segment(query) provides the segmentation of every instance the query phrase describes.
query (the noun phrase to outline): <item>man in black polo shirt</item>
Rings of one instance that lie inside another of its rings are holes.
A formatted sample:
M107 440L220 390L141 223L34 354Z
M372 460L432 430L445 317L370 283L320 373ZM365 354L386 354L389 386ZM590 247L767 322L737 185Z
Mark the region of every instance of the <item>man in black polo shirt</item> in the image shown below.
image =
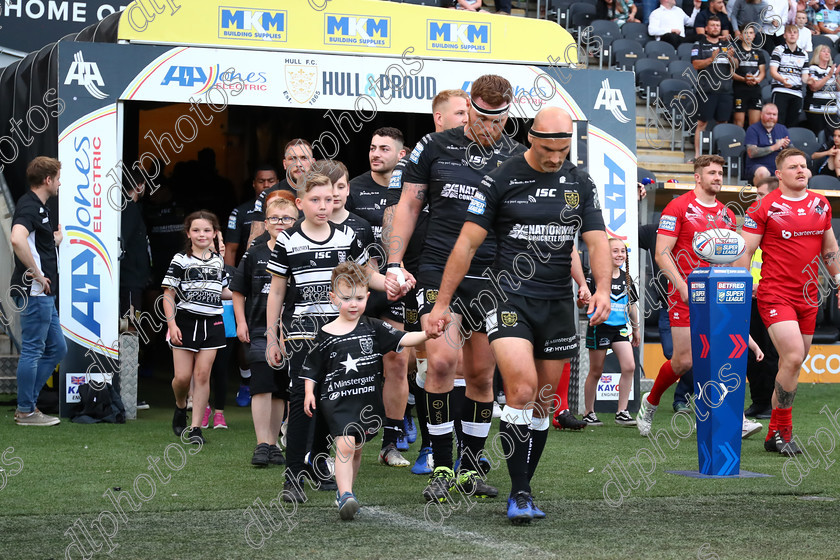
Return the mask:
M35 407L38 395L57 365L65 356L67 349L55 305L58 286L57 247L62 241L61 229L53 231L46 202L50 197L57 196L60 184L60 161L39 155L27 166L27 178L31 189L18 200L14 215L11 236L15 265L11 281L11 289L20 317L22 343L17 372L17 409L14 416L16 424L34 426L50 426L60 423L59 418L45 415Z
M491 346L504 381L507 400L500 422L502 444L511 480L507 516L516 525L546 516L533 502L530 484L547 440L553 397L565 364L578 352L575 304L571 281L571 255L579 231L589 249L592 274L597 287L589 302L590 325L600 324L610 315L611 266L608 243L595 185L588 174L576 168L567 158L571 147L573 123L568 112L552 106L538 112L528 136L532 147L523 154L516 155L485 176L468 206L465 223L446 263L436 300L425 324L427 332L433 335L454 318L449 306L468 270L473 256L491 231L497 240L493 273L499 278L506 274L509 280L494 286L504 297L496 298L495 305L486 315L486 327Z
M718 123L729 122L734 102L732 84L732 76L739 63L734 49L730 43L721 40L721 20L713 14L708 19L705 27L706 35L696 42L692 50L692 65L698 72L698 83L705 82L702 86L703 90L700 94L698 120L695 132L695 154L700 154L700 134L706 127L708 122L713 119Z

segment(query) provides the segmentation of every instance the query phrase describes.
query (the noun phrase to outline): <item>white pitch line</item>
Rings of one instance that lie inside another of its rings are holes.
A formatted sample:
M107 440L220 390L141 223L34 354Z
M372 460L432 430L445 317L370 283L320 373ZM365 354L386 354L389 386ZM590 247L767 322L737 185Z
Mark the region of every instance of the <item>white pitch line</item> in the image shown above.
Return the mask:
M445 536L458 539L469 543L502 552L527 554L531 557L542 557L546 552L536 548L520 546L512 543L498 541L478 532L456 529L445 524L440 525L432 523L425 519L420 519L404 515L377 507L364 506L360 513L363 518L372 517L403 528L424 531L439 536Z

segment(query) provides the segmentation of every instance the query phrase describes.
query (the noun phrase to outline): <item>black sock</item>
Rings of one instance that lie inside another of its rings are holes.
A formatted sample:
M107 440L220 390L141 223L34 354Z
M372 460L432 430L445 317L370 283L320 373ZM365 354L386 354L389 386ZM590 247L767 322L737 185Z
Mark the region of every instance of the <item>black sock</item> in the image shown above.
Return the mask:
M529 483L535 472L547 441L548 430L537 430L531 429L531 446L528 457L528 477Z
M415 403L417 415L417 427L421 435L421 448L432 447L427 424L428 418L426 407L426 395L424 390L418 387L415 391Z
M402 432L403 424L402 418L398 419L386 418L386 421L383 433L382 449L383 449L388 445L393 443L395 446L399 436Z
M435 467L447 467L451 469L453 464L452 451L452 429L453 423L450 408L450 393L434 393L426 392L427 406L429 417L429 428L431 445L433 450L433 458Z
M507 462L511 483L511 494L521 491L530 492L528 472L528 453L531 443L530 431L528 425L511 424L504 421L500 421L500 431L504 454L507 458Z
M465 394L466 390L466 386L454 386L450 395L451 417L455 421L453 427L456 437L456 451L459 457L463 451L463 445L464 441L461 420L466 398Z
M484 433L486 429L489 433L489 428L492 418L493 402L484 403L465 398L460 421L455 424L462 424L460 440L461 462L460 468L463 470L480 472L478 462L483 452L487 437Z

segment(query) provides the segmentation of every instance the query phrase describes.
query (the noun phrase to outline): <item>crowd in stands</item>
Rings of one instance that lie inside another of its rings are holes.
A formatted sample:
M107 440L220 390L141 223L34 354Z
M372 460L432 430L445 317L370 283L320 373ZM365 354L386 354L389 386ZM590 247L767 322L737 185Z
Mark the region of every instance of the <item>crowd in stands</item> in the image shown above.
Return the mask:
M660 0L657 6L620 0L597 0L591 9L570 8L570 13L583 11L590 14L593 30L606 52L614 44L609 61L617 68L635 70L640 93L656 92L659 83L667 78L684 80L686 90L696 92L697 106L685 112L695 132L695 153L698 157L704 151L702 131L710 131L712 152L714 148L714 126L731 122L744 130L741 180L752 183L774 172L773 160L778 152L788 146L801 148L809 155L812 173L840 177L840 169L835 163L838 145L833 139L840 124L837 95L837 75L840 70L837 40L840 23L840 9L834 0L680 0ZM579 18L570 26L571 17L566 26L574 32L581 27ZM644 58L663 62L659 64L636 65ZM619 30L610 37L608 22L614 22ZM659 98L659 104L667 107L671 99Z

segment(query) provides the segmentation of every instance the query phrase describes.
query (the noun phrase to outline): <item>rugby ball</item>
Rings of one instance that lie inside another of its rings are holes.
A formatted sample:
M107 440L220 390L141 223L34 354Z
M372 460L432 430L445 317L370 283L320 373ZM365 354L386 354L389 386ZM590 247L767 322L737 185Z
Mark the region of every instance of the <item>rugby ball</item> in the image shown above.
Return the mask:
M693 240L693 248L697 257L711 264L725 264L734 262L744 254L746 247L745 241L741 235L734 231L726 229L715 228L695 233Z

